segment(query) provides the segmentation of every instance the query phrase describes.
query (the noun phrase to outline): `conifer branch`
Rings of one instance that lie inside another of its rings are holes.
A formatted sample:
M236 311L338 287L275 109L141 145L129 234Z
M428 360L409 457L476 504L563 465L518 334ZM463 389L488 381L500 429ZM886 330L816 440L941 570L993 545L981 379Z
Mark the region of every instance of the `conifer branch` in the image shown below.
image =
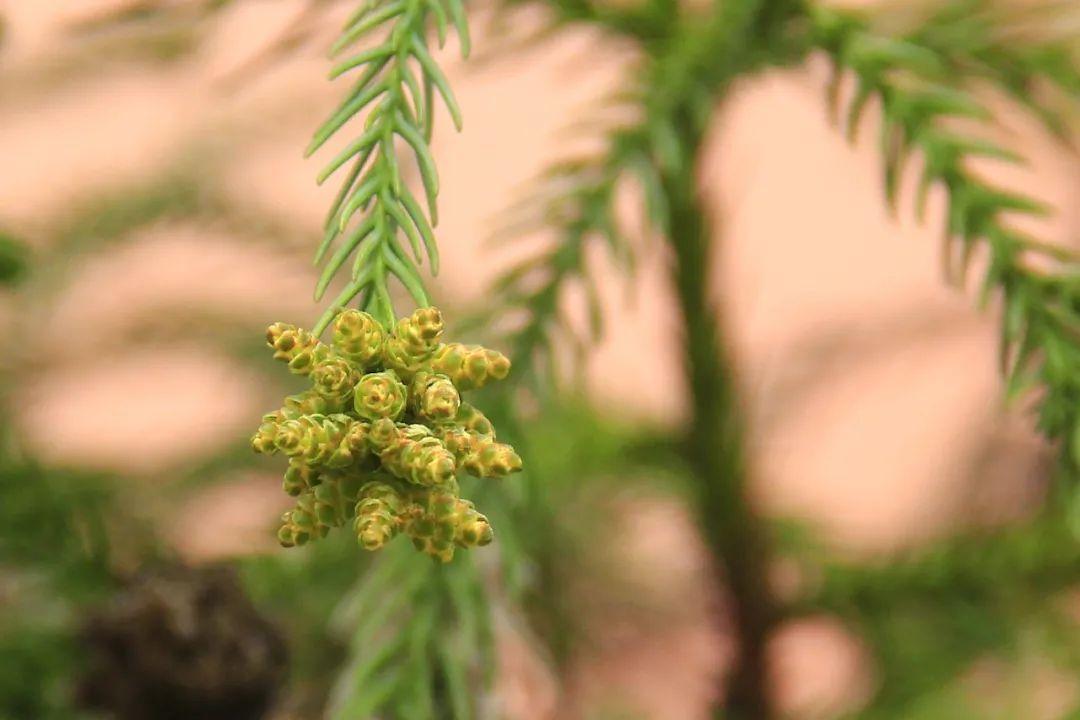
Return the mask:
M634 264L633 241L616 219L614 203L619 186L631 176L637 181L644 196L648 224L662 223L663 199L654 170L648 160L648 139L644 131L636 126L615 128L608 135L606 153L557 163L544 173L533 193L509 211L498 237L509 237L544 229L555 235L553 243L509 268L492 287L500 300L495 306L499 313L527 312L526 323L507 337L513 362L520 368L519 377L539 382L538 369L550 364L552 342L560 333L582 347L587 342L574 336L559 304L565 287L576 281L585 289L590 336L587 341L596 342L603 333L604 320L596 287L586 263L588 245L599 241L626 272L632 275Z
M439 718L449 720L469 720L480 715L477 705L481 688L489 682L488 671L492 664L491 615L483 585L472 560L460 559L444 567L419 561L408 547L399 547L387 553L341 602L334 624L348 628L349 661L338 677L331 696L327 716L331 720L383 717Z
M884 189L891 207L895 208L904 163L917 151L925 161L915 201L917 217L922 218L927 194L934 185L944 186L949 200L944 231L946 271L961 285L965 282L976 249L983 248L988 260L979 295L981 306L996 296L1003 306L999 356L1010 399L1036 386L1045 390L1040 400L1040 429L1050 440L1073 439L1080 423L1080 265L1072 252L1039 240L1017 229L1009 218L1043 216L1048 209L1033 197L994 186L968 167L971 159L986 158L1013 164L1023 160L1014 152L986 139L964 135L947 127L948 120L963 120L989 123L992 114L963 86L968 77L956 77L957 60L919 43L920 33L900 39L874 34L859 15L820 8L812 14L815 43L829 54L836 68L832 105L837 106L835 90L844 71L854 74L858 86L842 123L850 136L854 136L869 100L876 97L882 105L881 149L884 159Z
M992 0L953 0L932 6L932 11L908 34L910 43L934 53L951 76L984 80L992 87L1004 92L1034 115L1058 138L1068 141L1068 119L1062 112L1061 103L1054 103L1054 89L1067 102L1080 100L1080 39L1077 35L1076 20L1079 16L1064 3L1041 2L1018 4ZM1069 12L1073 13L1073 28L1069 29ZM888 20L891 14L886 9L881 20Z
M820 579L789 609L792 614L817 615L824 612L842 617L868 641L880 677L879 690L859 718L906 718L956 684L979 658L1010 654L1033 630L1040 631L1050 660L1067 672L1076 672L1078 659L1072 638L1076 627L1067 617L1063 606L1046 600L1074 586L1080 576L1080 549L1065 508L1052 508L1037 519L1016 526L971 532L876 562L857 564L812 560Z
M420 307L430 305L418 267L427 259L432 275L438 274L439 257L433 229L437 222L438 173L429 147L433 131L436 93L460 131L462 116L446 77L433 58L425 34L430 19L435 28L440 48L446 40L449 24L455 27L463 57L470 51L468 28L461 0L370 0L350 17L330 52L336 58L355 48L355 53L339 61L330 72L331 78L354 73L359 76L339 107L316 132L305 154L315 153L353 119L367 112L362 133L333 157L318 176L320 184L347 165L351 165L326 218L324 237L315 255L315 262L324 266L314 293L318 301L351 259L347 283L315 326L315 334L321 334L341 308L359 295L361 306L389 327L395 318L387 280L393 275ZM403 180L401 146L407 146L420 174L426 210ZM369 47L361 43L379 30L383 30L383 40Z
M769 62L786 63L797 53L790 20L803 12L800 0L778 0L730 3L714 9L713 15L678 24L679 8L668 7L669 22L656 26L665 34L644 45L650 52L634 74L644 78L640 86L615 98L634 119L608 131L605 151L601 154L553 166L542 178L536 193L513 213L503 235L516 235L543 227L552 229L557 239L548 249L510 268L495 285L502 307L527 311L528 323L511 336L514 362L519 367L549 353L556 332L569 328L560 316L559 298L563 288L576 280L583 284L589 303L590 331L595 342L603 328L592 280L585 265L585 248L592 240L603 239L612 255L629 275L634 270L632 240L619 226L613 206L616 190L631 177L641 190L645 212L641 222L645 234L667 235L668 201L661 186L661 174L666 171L689 170L674 117L676 104L685 103L703 123L711 114L726 85L740 75L749 74ZM586 15L578 19L572 14L561 16L564 21L583 19L607 28L607 23ZM650 12L660 12L661 3L644 3ZM741 36L732 36L730 27L745 28ZM538 275L544 279L537 285L530 284ZM517 377L529 377L534 373L524 372ZM579 346L585 344L569 335Z

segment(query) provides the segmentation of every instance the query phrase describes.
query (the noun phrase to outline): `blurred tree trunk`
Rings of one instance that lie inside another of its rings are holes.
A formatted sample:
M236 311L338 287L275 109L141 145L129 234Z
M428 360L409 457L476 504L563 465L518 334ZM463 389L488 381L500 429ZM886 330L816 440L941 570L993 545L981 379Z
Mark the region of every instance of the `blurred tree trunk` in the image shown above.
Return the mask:
M720 594L728 605L737 651L731 675L723 680L724 707L717 713L730 720L767 720L773 716L766 652L767 641L776 619L766 582L767 556L765 531L747 499L747 473L742 421L732 370L721 341L720 316L709 296L709 274L715 243L709 232L709 219L697 186L697 162L705 132L690 106L676 110L677 130L690 166L662 176L668 202L670 241L676 255L672 272L684 328L684 360L692 413L685 439L685 456L696 481L699 527L713 557L715 578L723 585Z

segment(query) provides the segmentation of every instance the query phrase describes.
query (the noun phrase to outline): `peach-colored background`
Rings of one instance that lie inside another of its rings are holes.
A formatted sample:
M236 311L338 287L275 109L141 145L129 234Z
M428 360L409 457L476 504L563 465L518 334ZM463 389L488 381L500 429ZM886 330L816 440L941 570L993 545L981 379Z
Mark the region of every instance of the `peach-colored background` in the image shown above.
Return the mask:
M172 63L138 56L136 36L73 37L69 22L118 3L101 0L0 2L8 26L0 58L0 224L27 238L47 261L25 297L4 301L6 319L21 335L14 400L28 445L48 460L110 468L150 483L166 482L178 466L244 434L275 395L230 357L185 332L204 317L253 330L275 318L307 323L316 314L308 256L334 187L314 184L319 163L300 157L311 131L333 105L343 86L326 82L324 49L337 22L323 22L309 44L255 72L235 75L302 11L299 1L241 2L212 21L189 28L199 50ZM995 361L995 314L975 312L971 294L944 285L940 260L941 196L934 197L925 228L913 222L909 191L895 221L883 207L872 109L862 139L853 150L829 123L822 100L826 70L817 58L804 69L769 73L742 84L718 117L703 177L715 205L720 246L714 267L751 421L756 496L770 511L811 517L843 548L857 553L888 550L943 532L957 522L992 522L1030 507L1048 456L1023 413L1003 410ZM592 112L633 66L633 52L593 34L574 30L535 48L490 52L513 42L494 36L481 9L473 27L479 62L461 64L453 39L443 57L465 113L465 131L454 135L445 116L434 146L442 180L440 238L445 267L434 287L439 302L461 308L479 301L504 260L481 247L497 216L531 177L568 148L560 129ZM635 287L628 290L600 253L594 258L610 328L587 370L588 392L599 406L668 423L680 422L685 406L664 248L645 246ZM580 660L570 694L595 708L617 697L660 719L702 718L715 667L727 655L722 632L709 624L703 605L686 609L662 631L617 627ZM75 209L103 194L141 188L195 168L199 184L222 194L236 209L228 219L200 215L158 222L124 245L52 252L48 239ZM836 621L826 618L787 627L776 642L779 687L786 706L803 717L822 717L866 695L871 684L862 650ZM195 559L271 546L267 525L286 503L274 478L244 475L202 493L175 515L174 533L184 553ZM1038 229L1056 243L1076 239L1080 165L1025 118L1002 105L1003 134L1032 159L1029 169L986 169L1054 205L1061 212ZM625 552L640 573L663 568L671 597L700 596L700 560L673 562L671 549L695 545L682 511L661 502L627 502ZM518 622L504 619L502 702L520 717L566 717ZM1038 665L1029 687L1048 688L1024 717L1043 717L1077 689ZM971 670L972 687L987 695L1002 669L990 661ZM634 544L643 535L665 541Z

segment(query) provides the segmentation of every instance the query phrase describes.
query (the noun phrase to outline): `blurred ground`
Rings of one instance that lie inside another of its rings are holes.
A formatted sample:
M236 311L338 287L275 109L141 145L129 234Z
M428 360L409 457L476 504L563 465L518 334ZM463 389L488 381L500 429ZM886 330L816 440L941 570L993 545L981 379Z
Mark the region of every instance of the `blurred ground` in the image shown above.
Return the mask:
M30 242L50 261L34 284L40 303L4 312L31 339L16 402L25 435L41 455L56 462L97 464L154 484L176 480L176 467L246 433L277 392L228 353L207 349L201 322L253 332L272 319L308 323L315 313L306 259L334 187L316 188L317 161L304 162L300 149L343 88L324 81L326 32L284 60L237 79L235 73L294 18L301 4L287 0L241 3L204 28L198 53L132 60L112 45L73 41L67 24L115 3L99 0L58 3L0 2L8 27L0 55L0 223ZM1002 408L995 359L995 320L972 309L972 295L945 286L940 268L940 196L924 228L912 223L906 197L895 221L882 204L872 122L854 151L830 125L822 103L823 67L768 75L742 87L716 127L706 176L723 241L714 265L750 413L757 498L773 512L811 517L845 550L862 553L892 549L936 534L974 506L986 523L1019 513L1036 501L1047 455L1025 419ZM498 213L545 163L566 150L558 132L616 87L633 56L589 34L574 32L542 46L464 66L446 51L451 78L466 116L465 132L455 136L444 122L434 144L442 179L440 241L445 264L434 293L444 306L477 303L504 260L481 244ZM712 627L700 556L684 561L694 538L680 509L641 501L624 510L628 527L647 526L650 546L626 551L645 578L663 574L665 598L685 605L674 623L658 628L611 623L592 652L575 660L571 701L581 707L641 707L651 718L703 718L715 669L726 655L723 628ZM666 259L661 248L646 247L632 300L601 257L596 260L611 330L588 367L588 392L603 408L674 424L684 415L674 308L665 283ZM866 696L873 682L860 648L837 622L824 618L788 626L775 643L784 705L801 717L824 717ZM175 514L177 545L192 559L272 547L272 536L262 530L286 505L276 478L242 475L206 491ZM994 172L1062 210L1042 232L1062 242L1077 236L1080 168L1037 130L1003 109L1007 129L1033 162L1027 171ZM152 190L165 177L184 177L201 212L162 217L105 242L106 230L79 223L127 192ZM503 635L503 699L519 718L564 717L539 664L509 624ZM1033 666L1040 704L1023 717L1039 718L1076 687ZM971 669L973 691L992 694L996 669L992 663ZM482 18L473 25L480 53L494 41ZM228 221L210 211L228 205Z

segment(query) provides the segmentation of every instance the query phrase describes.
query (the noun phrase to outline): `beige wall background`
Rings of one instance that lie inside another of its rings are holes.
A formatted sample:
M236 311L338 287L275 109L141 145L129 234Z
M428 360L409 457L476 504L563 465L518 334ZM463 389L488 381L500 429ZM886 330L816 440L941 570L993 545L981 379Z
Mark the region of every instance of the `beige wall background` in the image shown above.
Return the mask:
M250 73L248 64L304 10L293 0L244 1L190 33L199 51L173 62L138 57L138 37L74 37L70 23L119 4L108 0L6 0L0 7L7 24L0 62L0 222L51 257L34 304L5 302L6 321L27 339L14 400L27 443L46 459L112 468L147 482L162 482L186 458L211 451L251 426L273 395L229 356L198 343L192 316L257 327L275 319L307 323L318 313L309 297L315 278L306 261L334 188L314 185L319 163L300 157L307 138L344 88L322 80L328 66L321 52L338 24L327 21L301 48ZM873 109L860 142L851 148L830 123L822 101L827 69L817 58L803 69L770 73L744 83L719 115L703 172L722 239L713 270L750 415L756 498L771 511L819 520L837 545L860 554L894 549L943 531L960 517L995 523L1036 503L1048 453L1023 413L1003 408L995 360L996 313L973 310L972 292L946 286L940 262L942 197L934 196L925 226L914 223L909 188L894 219L882 204ZM452 41L443 55L467 121L460 135L443 122L434 145L442 179L440 238L445 268L434 285L440 302L461 306L483 302L486 285L510 257L482 246L500 212L545 164L589 140L565 141L564 127L587 116L633 69L632 51L595 34L576 30L523 50L481 10L473 26L479 61L463 65ZM665 278L668 260L663 247L645 245L636 284L629 289L600 254L594 259L610 330L586 370L588 393L602 408L669 423L681 422L686 409L677 352L677 319ZM583 657L574 692L579 699L626 695L656 718L701 718L712 676L725 654L722 628L712 628L700 607L663 633L630 628ZM199 167L196 186L222 194L250 221L167 219L137 231L137 241L48 254L56 228L105 195L143 186ZM865 694L869 682L860 649L837 623L824 619L789 627L778 640L778 679L788 706L807 717L824 716ZM275 477L243 476L203 493L175 515L175 536L192 559L271 546L265 527L284 507ZM1029 156L1030 167L985 170L1050 202L1059 212L1038 230L1058 243L1075 242L1079 225L1080 164L1023 117L1000 104L1001 133ZM628 527L655 527L671 544L636 550L641 566L667 572L674 586L693 594L702 582L696 560L671 569L670 548L693 540L677 507L640 502L627 506ZM549 682L519 634L506 625L502 697L522 717L560 717ZM1042 713L1076 689L1061 678L1040 675ZM994 667L972 669L975 687L993 686ZM526 13L511 26L520 29L539 19ZM684 661L677 672L665 660L675 651Z

